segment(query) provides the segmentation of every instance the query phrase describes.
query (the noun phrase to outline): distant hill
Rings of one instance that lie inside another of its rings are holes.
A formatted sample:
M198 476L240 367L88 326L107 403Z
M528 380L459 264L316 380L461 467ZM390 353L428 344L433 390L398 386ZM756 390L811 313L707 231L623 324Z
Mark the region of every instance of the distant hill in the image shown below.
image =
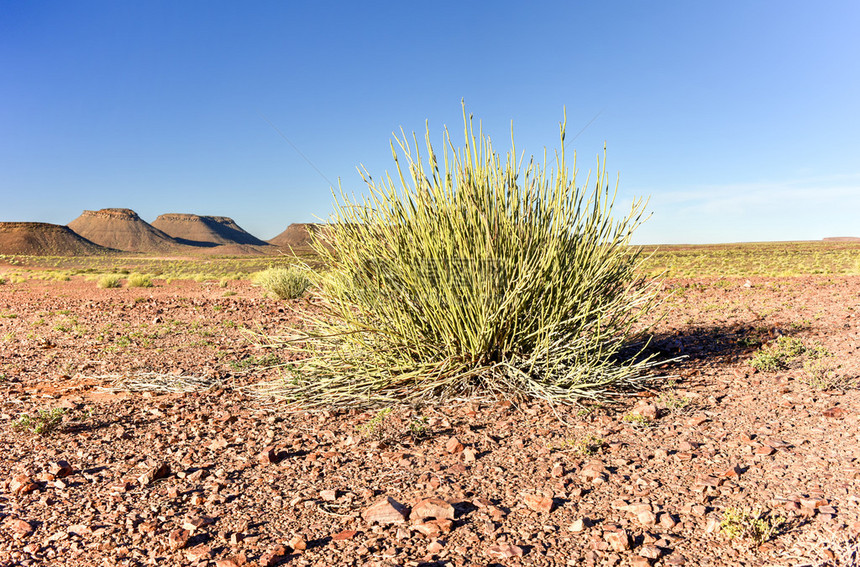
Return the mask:
M94 255L111 253L116 251L99 245L80 236L66 226L37 222L0 222L0 254L8 255L65 256Z
M860 241L860 237L827 237L823 239L824 241L841 242L849 242Z
M316 223L292 223L283 232L268 241L272 245L282 248L293 248L310 246L312 235L321 229L323 225Z
M183 245L165 233L142 220L133 210L121 208L109 208L96 211L86 210L76 219L67 226L81 236L99 245L125 251L134 252L161 253L175 251Z
M248 245L269 247L268 243L255 237L240 227L230 217L212 216L202 216L193 214L172 213L160 215L151 225L180 242L188 245L209 247L221 245Z

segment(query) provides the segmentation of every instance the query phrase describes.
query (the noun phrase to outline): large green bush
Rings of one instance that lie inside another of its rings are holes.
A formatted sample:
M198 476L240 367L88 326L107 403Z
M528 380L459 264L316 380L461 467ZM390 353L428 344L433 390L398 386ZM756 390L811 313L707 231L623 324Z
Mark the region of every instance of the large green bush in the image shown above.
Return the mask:
M614 220L611 213L616 191L610 191L604 161L598 167L592 190L576 186L575 154L572 172L565 159L564 122L561 126L561 148L551 163L519 160L513 147L504 159L494 152L489 140L464 111L465 148L455 149L445 128L443 153L437 154L427 132L424 155L414 134L412 146L406 135L391 144L397 172L378 181L363 171L369 194L359 202L343 196L337 200L331 226L317 235L313 247L330 269L313 274L312 291L325 313L285 345L299 351L282 380L267 384L267 392L301 404L374 405L482 395L572 401L581 397L599 397L611 389L640 381L649 362L630 349L631 326L654 301L654 287L636 279L638 251L629 247L630 234L641 223L643 206L638 200L624 219Z

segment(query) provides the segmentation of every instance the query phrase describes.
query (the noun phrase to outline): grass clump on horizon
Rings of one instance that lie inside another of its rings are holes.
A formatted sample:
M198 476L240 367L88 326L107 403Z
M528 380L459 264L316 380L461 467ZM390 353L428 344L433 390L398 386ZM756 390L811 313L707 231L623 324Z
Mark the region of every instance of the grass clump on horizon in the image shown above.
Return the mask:
M134 287L149 288L154 286L149 275L146 275L138 273L134 273L129 275L127 283L128 287Z
M283 268L275 267L271 267L267 269L256 273L251 276L252 281L280 299L295 299L300 297L306 290L310 284L307 274L301 268L295 267L289 267Z
M391 143L397 174L375 181L365 170L363 176L370 193L362 202L351 202L344 194L335 204L332 226L315 237L314 249L329 269L311 273L312 292L325 313L309 321L311 327L284 341L271 336L271 342L296 351L283 379L264 385L262 392L305 405L383 406L393 403L419 404L431 400L471 397L535 398L571 402L582 397L601 397L611 390L641 382L652 363L630 346L632 324L655 302L655 287L635 277L640 254L628 245L633 231L642 221L643 203L636 200L627 216L615 221L612 214L615 192L610 190L604 162L599 161L593 191L576 185L576 163L570 171L564 149L565 125L561 123L561 148L552 162L519 161L514 147L503 159L464 110L465 147L456 150L445 128L443 154L437 154L426 134L426 154L413 134L414 148L405 134Z
M100 277L97 282L97 287L104 289L117 288L121 287L122 279L119 275L113 274L107 274Z

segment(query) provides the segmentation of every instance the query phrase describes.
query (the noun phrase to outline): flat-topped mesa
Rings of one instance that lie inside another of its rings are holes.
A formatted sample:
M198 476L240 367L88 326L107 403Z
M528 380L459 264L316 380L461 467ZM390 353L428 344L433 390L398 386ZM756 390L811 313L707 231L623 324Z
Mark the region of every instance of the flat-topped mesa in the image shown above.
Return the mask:
M125 208L107 208L94 211L90 210L84 210L80 217L90 217L114 219L137 220L141 220L135 211Z
M240 227L230 217L214 216L205 216L183 213L170 213L160 215L151 225L185 244L196 246L208 247L237 244L268 247L267 243L255 237Z
M97 255L110 253L115 251L98 245L82 237L74 232L67 226L37 222L0 222L0 254L8 255L59 256Z
M130 252L167 252L182 248L181 244L160 230L145 222L133 210L120 208L112 208L95 211L84 211L81 216L69 223L69 227L83 237L102 246Z

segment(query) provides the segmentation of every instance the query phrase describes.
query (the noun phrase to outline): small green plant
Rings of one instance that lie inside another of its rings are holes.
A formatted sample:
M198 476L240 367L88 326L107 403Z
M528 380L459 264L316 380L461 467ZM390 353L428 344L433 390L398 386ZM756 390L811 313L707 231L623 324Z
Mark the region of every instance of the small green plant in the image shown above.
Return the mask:
M547 447L551 450L556 450L568 452L573 452L583 456L591 456L595 454L605 445L605 440L590 434L581 438L567 438L555 443L550 443Z
M385 429L384 425L393 410L390 406L379 410L370 420L356 428L357 432L364 437L373 437L379 439L383 438Z
M828 355L811 358L803 362L804 374L801 380L813 387L820 390L830 390L846 386L850 382L844 377L839 375L837 371L838 365L833 356Z
M752 510L737 508L727 508L724 512L720 527L721 531L731 538L745 538L757 545L765 543L779 533L786 523L786 518L766 512L759 508Z
M132 287L149 288L154 286L151 280L149 275L147 275L136 273L132 273L134 274L129 275L127 282L128 287Z
M653 422L647 417L638 413L627 413L622 418L623 421L632 425L635 427L645 428L653 426Z
M275 268L273 267L253 275L252 280L267 291L272 293L280 299L295 299L301 296L309 286L309 281L305 272L297 268L292 267L286 268Z
M407 426L409 434L415 441L427 437L429 423L426 417L420 416L410 420Z
M690 398L678 396L673 392L669 391L661 394L659 397L660 402L669 410L674 410L686 408L691 402Z
M62 408L55 408L50 410L40 410L37 416L31 417L27 414L22 414L20 418L12 423L13 429L26 432L34 433L38 435L48 435L57 429L61 423L66 410Z
M107 274L101 277L100 277L97 283L97 286L102 289L119 288L121 285L122 280L120 276L113 274Z
M800 339L786 336L780 336L777 340L765 346L756 353L750 361L750 365L762 372L772 372L787 369L797 362L800 358L808 349Z
M4 277L0 277L0 285L4 285L8 282L7 281Z

